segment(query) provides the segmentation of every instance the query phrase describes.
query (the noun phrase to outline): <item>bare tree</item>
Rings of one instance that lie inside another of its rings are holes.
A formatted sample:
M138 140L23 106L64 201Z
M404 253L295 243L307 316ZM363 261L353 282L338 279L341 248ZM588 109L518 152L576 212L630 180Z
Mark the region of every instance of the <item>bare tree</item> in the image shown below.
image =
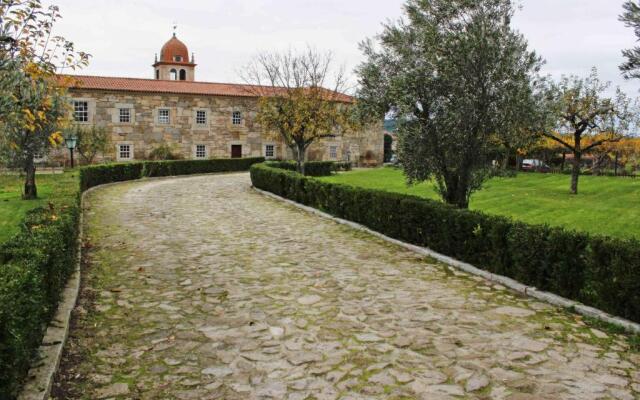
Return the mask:
M257 55L241 73L242 78L248 83L247 90L259 98L257 120L266 131L273 132L280 136L285 144L291 149L296 159L298 172L303 173L307 150L311 144L320 139L334 137L354 128L356 123L351 113L353 98L343 93L346 89L346 81L343 67L336 68L332 52L321 52L309 47L304 51L269 52Z

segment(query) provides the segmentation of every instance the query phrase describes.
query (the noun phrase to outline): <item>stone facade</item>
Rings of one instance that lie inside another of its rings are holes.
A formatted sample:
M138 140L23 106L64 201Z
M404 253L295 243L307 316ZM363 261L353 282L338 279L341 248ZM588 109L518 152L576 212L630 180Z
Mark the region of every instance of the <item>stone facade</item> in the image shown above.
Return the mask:
M87 76L74 76L69 91L73 108L73 117L77 124L102 126L111 134L112 150L101 156L103 160L126 161L147 159L152 151L162 145L168 145L183 158L265 157L269 158L290 159L292 154L279 137L268 134L256 123L258 98L247 91L245 85L203 82L195 82L195 60L185 44L178 39L175 34L162 46L159 60L156 54L154 66L154 79L145 79ZM341 135L313 144L308 151L308 160L326 160L349 161L357 165L377 165L383 161L384 146L383 142L384 134L381 120L380 124L362 131ZM353 101L349 96L341 95L340 101L347 102Z
M255 121L257 110L257 99L249 97L215 96L184 94L146 93L72 88L70 92L71 102L86 103L88 116L86 121L76 123L83 125L95 125L105 127L111 134L112 152L104 155L105 160L122 161L146 159L154 148L167 144L185 159L204 158L227 158L232 156L232 146L241 146L241 157L267 156L267 145L274 145L273 158L288 159L292 158L290 151L278 137L267 134ZM311 146L308 152L308 160L323 160L350 161L357 165L381 164L383 156L383 129L381 124L362 131L323 140ZM130 158L121 157L121 145L128 145ZM240 124L233 122L234 114L240 112ZM197 145L201 150L196 155ZM121 112L125 117L121 123ZM168 124L165 116L168 110ZM200 111L200 121L196 120Z

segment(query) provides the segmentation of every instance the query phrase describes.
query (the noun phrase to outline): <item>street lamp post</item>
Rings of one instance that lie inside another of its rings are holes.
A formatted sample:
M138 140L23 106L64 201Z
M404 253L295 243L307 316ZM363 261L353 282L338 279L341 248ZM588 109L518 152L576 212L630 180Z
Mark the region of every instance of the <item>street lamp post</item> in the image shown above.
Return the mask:
M74 150L76 146L77 142L77 138L75 135L69 134L69 135L65 137L65 141L66 147L70 150L70 154L71 168L74 168Z

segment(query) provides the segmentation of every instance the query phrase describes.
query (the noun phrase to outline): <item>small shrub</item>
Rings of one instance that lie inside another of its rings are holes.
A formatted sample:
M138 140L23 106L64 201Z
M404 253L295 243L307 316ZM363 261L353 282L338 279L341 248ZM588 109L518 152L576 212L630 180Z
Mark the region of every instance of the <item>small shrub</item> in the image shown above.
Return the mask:
M150 160L160 161L167 160L178 160L182 158L180 154L171 146L165 143L155 148L149 153L148 158Z
M272 167L267 164L251 166L251 178L254 186L292 200L324 211L338 217L359 223L388 236L431 249L492 272L507 276L528 285L585 303L640 323L640 242L590 235L542 225L530 225L499 216L493 216L474 211L458 209L436 201L405 195L324 182Z
M337 162L335 163L334 164L334 171L351 171L352 169L352 163L350 162Z

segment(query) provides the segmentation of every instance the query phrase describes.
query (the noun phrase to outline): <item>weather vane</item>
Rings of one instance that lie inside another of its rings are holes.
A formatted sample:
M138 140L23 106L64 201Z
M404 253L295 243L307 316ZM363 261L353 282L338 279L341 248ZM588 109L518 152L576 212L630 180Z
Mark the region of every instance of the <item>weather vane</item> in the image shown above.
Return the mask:
M177 23L175 20L173 23L173 36L176 36L177 24Z

